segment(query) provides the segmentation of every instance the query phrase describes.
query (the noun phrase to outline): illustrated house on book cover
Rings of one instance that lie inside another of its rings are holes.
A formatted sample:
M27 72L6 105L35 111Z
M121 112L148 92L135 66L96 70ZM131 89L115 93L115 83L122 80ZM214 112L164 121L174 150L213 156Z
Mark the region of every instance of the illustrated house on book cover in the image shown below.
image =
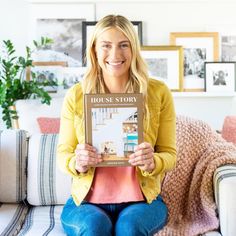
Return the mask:
M98 152L102 154L104 161L97 166L118 166L129 165L128 160L128 156L133 152L137 145L143 141L143 101L142 94L136 94L129 93L125 94L85 94L84 97L85 119L85 134L86 142L97 148Z

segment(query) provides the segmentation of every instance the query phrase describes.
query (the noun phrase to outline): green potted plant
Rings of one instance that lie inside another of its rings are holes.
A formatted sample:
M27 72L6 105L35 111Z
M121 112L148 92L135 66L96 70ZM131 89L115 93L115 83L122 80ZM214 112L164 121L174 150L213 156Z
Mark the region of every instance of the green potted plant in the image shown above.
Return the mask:
M52 42L52 40L48 38L43 37L38 41L33 41L34 46L33 50L26 46L26 56L24 57L15 55L16 53L13 43L9 40L3 40L3 50L0 56L0 105L2 109L2 118L5 123L7 128L12 128L12 119L18 119L17 111L13 108L16 100L22 99L37 98L41 98L41 102L49 105L51 98L47 91L43 88L46 86L53 86L50 81L40 81L36 79L35 73L31 73L31 80L25 80L26 70L29 67L33 67L32 53L36 50L49 46Z

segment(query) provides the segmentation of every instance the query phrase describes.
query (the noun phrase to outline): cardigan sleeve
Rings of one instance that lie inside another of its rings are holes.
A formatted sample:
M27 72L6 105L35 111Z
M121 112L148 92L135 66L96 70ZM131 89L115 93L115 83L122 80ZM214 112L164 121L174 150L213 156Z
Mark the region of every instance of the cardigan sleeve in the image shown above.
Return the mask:
M164 173L171 170L175 167L176 161L176 117L172 95L170 91L166 85L162 84L163 85L159 87L158 104L155 105L160 107L159 114L157 122L158 122L158 128L156 137L156 141L154 145L154 159L156 167L151 173L143 171L143 176L150 176L159 174Z
M64 172L68 173L74 177L78 177L81 175L86 175L83 173L78 173L75 168L75 163L76 159L75 154L74 152L78 143L78 140L76 134L76 130L74 125L75 121L75 115L77 111L76 106L79 102L80 98L78 96L78 87L77 85L68 90L68 91L64 99L64 100L61 112L60 126L59 139L57 149L57 162L60 169Z

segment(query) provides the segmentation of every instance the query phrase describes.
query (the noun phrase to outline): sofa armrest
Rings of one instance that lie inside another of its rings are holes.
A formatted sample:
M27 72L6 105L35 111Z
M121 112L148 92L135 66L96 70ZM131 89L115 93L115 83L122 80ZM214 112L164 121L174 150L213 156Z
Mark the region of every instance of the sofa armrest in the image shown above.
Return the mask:
M236 183L236 165L225 165L218 168L217 169L214 174L214 188L215 200L216 202L219 215L220 223L220 229L222 236L229 236L236 235L236 223L235 225L236 219L236 187L235 189Z
M4 130L0 132L0 202L5 203L15 203L20 202L26 198L26 178L27 156L27 132L22 130Z

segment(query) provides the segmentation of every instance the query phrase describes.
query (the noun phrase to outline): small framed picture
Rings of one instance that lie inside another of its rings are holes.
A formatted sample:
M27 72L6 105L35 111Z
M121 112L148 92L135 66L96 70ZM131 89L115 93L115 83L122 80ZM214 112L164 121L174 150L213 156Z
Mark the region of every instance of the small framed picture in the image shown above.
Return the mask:
M81 82L84 77L85 72L87 71L87 67L63 67L61 70L61 81L59 81L59 85L62 86L62 90L67 89L74 85L75 84Z
M44 87L47 92L52 93L56 93L58 89L59 82L63 79L61 77L62 75L61 70L63 67L67 67L67 62L65 61L35 61L32 63L34 67L28 67L26 73L26 80L30 80L34 79L35 80L43 87Z
M93 32L95 26L97 22L98 21L83 21L82 24L82 65L85 66L86 66L86 50L87 44ZM131 21L134 26L135 29L138 35L139 40L141 45L142 45L142 21Z
M231 62L236 61L236 35L223 35L225 36L221 36L221 57L222 61L227 62Z
M219 61L219 34L216 32L171 32L170 35L170 44L175 45L179 45L183 46L184 50L184 91L204 91L204 63L207 61Z
M235 92L236 80L236 62L205 62L205 91L208 92Z
M172 91L183 91L183 48L180 46L141 46L141 53L146 62L147 63L150 77L159 80L163 81Z

